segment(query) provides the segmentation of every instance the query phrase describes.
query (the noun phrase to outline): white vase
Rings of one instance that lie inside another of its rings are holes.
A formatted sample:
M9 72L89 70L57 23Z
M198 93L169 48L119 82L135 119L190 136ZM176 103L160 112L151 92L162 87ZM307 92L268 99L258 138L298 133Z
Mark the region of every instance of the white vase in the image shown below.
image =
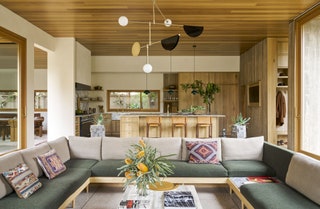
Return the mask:
M105 135L105 129L104 125L91 125L90 128L91 137L104 137Z
M232 127L231 136L237 138L246 138L246 125L233 125Z

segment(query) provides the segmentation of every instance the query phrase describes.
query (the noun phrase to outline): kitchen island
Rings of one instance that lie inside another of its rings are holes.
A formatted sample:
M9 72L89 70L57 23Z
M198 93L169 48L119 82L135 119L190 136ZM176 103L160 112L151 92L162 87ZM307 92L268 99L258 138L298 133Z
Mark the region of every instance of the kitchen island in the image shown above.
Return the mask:
M182 114L135 114L131 113L129 114L125 114L121 115L120 120L120 137L147 137L147 125L146 118L152 116L156 116L160 117L161 128L161 137L178 137L185 137L184 130L183 128L175 128L172 134L172 117L179 117L186 118L186 137L192 138L196 138L196 129L198 117L209 117L211 120L211 137L213 138L219 136L220 129L219 128L219 119L225 117L225 115L198 115L190 114L186 115ZM202 138L207 137L208 135L209 128L199 128L199 137ZM149 137L155 137L159 136L159 130L156 128L149 128Z

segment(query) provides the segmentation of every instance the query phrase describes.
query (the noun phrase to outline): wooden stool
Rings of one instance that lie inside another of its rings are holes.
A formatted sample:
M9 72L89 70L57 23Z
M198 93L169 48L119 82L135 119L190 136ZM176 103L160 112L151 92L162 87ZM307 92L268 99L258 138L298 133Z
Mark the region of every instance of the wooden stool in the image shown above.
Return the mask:
M147 129L147 137L149 137L150 126L152 128L157 128L157 130L159 133L159 137L161 137L161 126L160 117L152 116L148 117L146 117Z
M209 134L208 138L211 138L212 134L212 130L211 117L207 116L199 116L197 117L196 132L196 137L199 138L199 134L200 128L205 128L207 129L208 127L208 136Z
M186 117L172 117L172 137L174 137L174 132L175 128L183 128L184 133L184 137L186 137L187 134Z

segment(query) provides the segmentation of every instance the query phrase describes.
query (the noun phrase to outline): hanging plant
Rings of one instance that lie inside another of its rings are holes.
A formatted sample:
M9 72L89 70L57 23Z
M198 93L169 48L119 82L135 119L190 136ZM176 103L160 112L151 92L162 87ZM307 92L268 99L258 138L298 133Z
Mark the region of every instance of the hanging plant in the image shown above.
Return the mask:
M185 83L180 85L182 89L186 92L190 89L192 89L191 93L195 95L195 94L199 94L203 99L203 101L208 107L208 111L210 114L211 110L211 104L214 100L214 95L219 92L220 92L220 90L219 86L214 83L211 82L205 83L200 80L196 80L192 83Z

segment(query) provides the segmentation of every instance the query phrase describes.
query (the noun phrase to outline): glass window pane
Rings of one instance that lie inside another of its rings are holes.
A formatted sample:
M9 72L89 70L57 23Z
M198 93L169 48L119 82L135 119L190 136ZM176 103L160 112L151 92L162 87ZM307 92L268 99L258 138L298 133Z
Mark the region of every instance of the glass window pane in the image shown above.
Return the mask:
M108 98L107 100L109 101L107 107L109 112L110 111L125 111L140 112L138 111L159 112L160 110L160 103L159 99L160 91L158 90L150 90L150 91L149 95L143 93L145 92L141 90L135 90L123 91L114 90L110 91L107 91Z
M302 64L302 105L302 131L301 150L309 152L320 156L320 141L317 137L320 125L320 99L319 95L320 89L320 58L320 16L319 16L305 23L302 28Z

